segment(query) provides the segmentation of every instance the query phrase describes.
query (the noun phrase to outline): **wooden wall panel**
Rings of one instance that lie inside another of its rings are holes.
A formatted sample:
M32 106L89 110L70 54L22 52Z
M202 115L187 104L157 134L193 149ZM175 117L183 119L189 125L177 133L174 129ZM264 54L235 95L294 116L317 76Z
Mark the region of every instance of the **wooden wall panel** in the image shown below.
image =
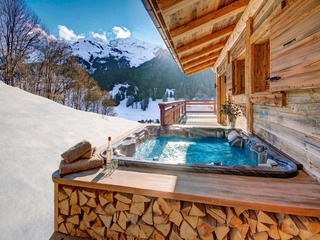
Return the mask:
M287 103L286 107L265 106L264 105L254 104L254 133L304 165L304 169L315 176L320 180L320 88L316 89L300 90L287 92Z
M286 94L284 93L271 93L273 94L267 93L261 93L257 94L252 94L251 97L251 102L253 103L272 106L277 106L281 107L286 105Z
M269 42L265 42L267 43L254 45L254 56L253 54L254 62L254 72L253 70L254 87L253 91L255 92L259 92L269 90L270 81L266 79L270 78L270 46Z
M231 54L232 58L230 59L234 60L239 59L237 58L241 57L245 58L244 57L243 53L244 54L246 46L245 43L245 41L246 33L244 29L243 31L239 37L239 38L232 48L231 49Z
M319 0L293 0L282 1L284 7L281 11L282 4L278 0L266 3L266 9L270 9L271 4L273 10L267 13L262 10L256 17L267 18L271 25L270 46L265 38L263 42L255 35L256 41L263 45L252 47L256 64L252 73L255 80L253 88L254 94L250 94L250 101L253 105L253 133L260 137L285 153L303 164L305 170L315 176L320 182L320 23L320 7ZM243 99L243 95L233 95L235 76L232 64L235 60L243 60L246 46L244 32L242 32L225 56L227 60L226 66L227 90L229 97L241 106L242 110L246 111L248 104ZM248 120L245 114L238 119L236 126L246 129L245 124ZM270 76L280 76L280 80L271 82L263 81ZM261 24L263 28L261 32L270 31L269 22L265 25ZM270 49L270 56L266 54ZM271 58L268 64L268 57Z
M233 77L233 65L231 61L229 64L226 64L226 85L227 91L225 92L229 95L233 94L232 93L232 89Z
M293 4L284 9L280 14L271 21L270 49L271 51L271 77L280 77L280 80L274 81L270 84L270 91L276 91L291 90L309 87L320 87L320 32L320 5L318 0L312 0L308 1L302 0L298 0Z
M224 75L226 72L226 59L224 59L221 64L221 66L220 64L217 68L217 72L216 70L217 77Z

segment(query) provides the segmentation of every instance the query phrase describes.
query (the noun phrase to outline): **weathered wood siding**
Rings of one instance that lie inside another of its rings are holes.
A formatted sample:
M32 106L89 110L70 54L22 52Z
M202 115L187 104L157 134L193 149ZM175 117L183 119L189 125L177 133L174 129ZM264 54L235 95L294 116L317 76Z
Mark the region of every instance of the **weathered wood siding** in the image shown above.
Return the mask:
M305 170L315 176L320 180L320 88L316 89L300 90L286 92L287 96L287 105L283 107L267 106L258 104L254 104L254 126L254 133L299 162L303 164Z
M271 77L280 77L280 80L271 82L270 86L270 90L275 91L291 90L309 87L320 87L320 63L319 59L320 53L320 2L317 0L312 1L297 1L287 8L286 8L276 17L272 19L271 24L270 46L271 54Z
M267 90L269 90L270 84L270 80L266 80L270 77L270 45L268 40L266 43L262 44L258 44L253 46L253 50L254 64L253 68L254 87L253 91L256 92L261 92Z
M230 63L226 63L226 88L227 86L226 93L227 95L231 95L232 94L232 90L233 74L233 66L232 62L228 62Z
M271 34L270 38L271 46L271 77L279 76L281 79L270 84L270 89L273 91L289 90L310 87L320 87L320 83L319 79L320 75L320 63L319 59L320 53L320 6L319 1L297 1L290 7L286 9L278 16L271 20Z
M245 114L237 120L236 127L251 131L286 154L303 164L305 171L316 177L320 182L320 64L320 43L319 39L320 29L320 9L319 0L296 0L294 1L268 1L258 13L253 18L254 31L250 38L253 63L250 67L253 77L248 77L247 81L252 80L253 85L247 94L236 94L235 90L234 69L231 64L237 60L243 60L246 49L244 31L240 34L238 39L228 52L230 63L226 64L227 92L231 99L237 103ZM247 98L253 105L253 130L249 129L250 116L246 116ZM269 77L279 76L280 80L269 82ZM245 61L251 60L247 55Z

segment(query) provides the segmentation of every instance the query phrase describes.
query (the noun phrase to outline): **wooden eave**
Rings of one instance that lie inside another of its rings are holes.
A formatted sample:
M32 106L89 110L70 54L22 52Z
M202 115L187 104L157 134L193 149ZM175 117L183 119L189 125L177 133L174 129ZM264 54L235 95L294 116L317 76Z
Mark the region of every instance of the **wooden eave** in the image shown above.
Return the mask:
M225 46L229 37L233 32L237 24L250 0L142 0L145 7L162 37L173 57L183 72L187 75L191 75L207 69L212 68L221 51Z

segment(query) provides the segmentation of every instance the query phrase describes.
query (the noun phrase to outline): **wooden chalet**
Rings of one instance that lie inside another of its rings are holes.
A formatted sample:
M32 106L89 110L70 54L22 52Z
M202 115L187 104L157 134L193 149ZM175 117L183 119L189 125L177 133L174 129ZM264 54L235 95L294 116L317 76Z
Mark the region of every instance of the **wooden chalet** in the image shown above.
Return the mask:
M244 117L238 118L236 126L258 136L303 164L306 172L320 180L320 0L314 0L184 0L142 0L145 6L164 41L178 65L186 75L191 75L210 68L216 73L217 113L217 120L220 124L226 121L220 112L221 106L227 99L232 100L240 106Z
M55 188L54 199L54 225L55 233L50 239L163 239L254 240L285 239L320 240L320 55L320 0L142 0L153 21L178 65L187 76L210 68L216 73L217 109L217 121L222 124L227 120L219 114L221 106L226 100L232 100L241 107L243 116L237 119L236 126L259 137L302 164L303 168L295 178L275 178L213 174L146 168L120 167L106 177L100 168L61 176L57 170L52 176ZM198 105L196 101L178 101L169 104L171 109L174 103L186 113L186 105ZM171 114L176 117L180 117L180 110Z

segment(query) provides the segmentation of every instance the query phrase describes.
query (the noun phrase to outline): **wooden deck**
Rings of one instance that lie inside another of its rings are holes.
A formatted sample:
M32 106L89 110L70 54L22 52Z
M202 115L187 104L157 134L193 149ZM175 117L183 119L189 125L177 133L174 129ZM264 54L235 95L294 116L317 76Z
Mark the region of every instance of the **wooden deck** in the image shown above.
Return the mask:
M302 171L296 177L285 179L254 177L217 174L193 173L174 171L167 171L154 169L134 168L119 168L106 178L102 179L101 169L92 170L68 175L61 178L57 171L53 175L53 181L58 184L97 189L115 191L159 197L210 204L214 204L223 206L244 207L250 209L299 215L320 217L320 184Z
M217 124L217 117L215 114L209 113L187 113L185 117L185 125L200 126L217 127L221 127L222 125L221 126L218 122Z
M159 104L160 110L160 122L161 126L164 126L176 124L186 124L187 119L190 125L194 125L194 123L201 125L206 122L207 126L211 123L216 123L216 100L177 100L179 101L165 102Z

